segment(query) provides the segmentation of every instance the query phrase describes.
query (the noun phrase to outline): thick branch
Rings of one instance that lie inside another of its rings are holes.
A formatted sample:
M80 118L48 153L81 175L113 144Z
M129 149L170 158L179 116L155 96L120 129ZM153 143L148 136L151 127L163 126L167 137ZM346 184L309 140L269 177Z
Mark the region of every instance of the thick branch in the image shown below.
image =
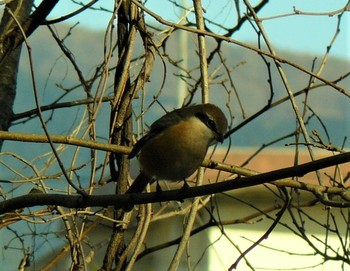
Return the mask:
M32 14L26 22L21 26L23 30L28 38L44 21L48 15L52 10L55 6L59 0L44 0ZM0 64L4 59L6 55L7 55L20 45L24 41L24 37L19 29L19 26L15 25L5 36L3 39L2 49L0 52Z
M80 195L40 194L28 194L4 201L0 203L0 214L27 207L43 205L57 205L72 208L78 208L98 206L106 207L111 206L118 208L128 205L132 202L134 204L139 204L161 202L175 200L177 201L200 196L224 192L241 188L253 186L269 182L279 186L292 187L311 192L317 195L324 193L339 195L346 201L341 202L337 207L350 207L350 192L344 188L338 187L332 187L315 185L291 180L281 180L288 178L299 176L299 177L316 170L344 163L350 162L350 152L321 159L296 166L273 171L248 177L239 177L234 180L232 180L185 189L175 190L160 192L120 195L96 195L83 197Z
M0 130L8 130L11 124L11 120L13 113L13 104L16 96L17 78L21 47L20 46L16 48L11 48L11 53L8 54L4 62L0 66ZM14 1L6 5L3 16L0 23L0 56L6 46L6 37L8 32L13 26L19 27L16 23L23 24L29 15L33 4L33 0L28 1ZM2 145L2 141L0 141L0 150Z

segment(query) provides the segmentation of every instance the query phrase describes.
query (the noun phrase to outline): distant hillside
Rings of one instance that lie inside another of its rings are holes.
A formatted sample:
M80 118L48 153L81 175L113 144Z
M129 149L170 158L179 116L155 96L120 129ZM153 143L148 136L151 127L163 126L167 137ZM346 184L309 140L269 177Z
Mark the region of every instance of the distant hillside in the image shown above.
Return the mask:
M61 87L69 89L78 84L77 76L70 64L64 57L48 31L45 27L41 27L30 39L35 68L35 74L42 104L48 104L63 94ZM232 78L245 110L248 117L265 105L268 99L270 90L267 81L268 77L265 65L258 54L232 45L224 44L221 50L230 68L236 67L232 73ZM238 131L232 138L234 145L245 146L258 146L293 131L296 124L290 104L286 102L260 117ZM324 120L324 125L329 128L329 133L333 144L340 146L345 136L350 135L350 100L333 89L324 87L310 92L309 103L316 114ZM72 30L72 35L66 39L67 46L74 55L85 76L92 74L103 58L103 43L104 33L81 28ZM34 102L27 97L32 97L31 82L27 54L23 50L18 85L18 90L15 105L15 113L25 111L34 107ZM179 78L174 74L179 73L171 66L167 64L165 87L159 100L169 110L177 106L177 86ZM349 62L339 59L329 59L323 73L325 78L334 80L349 70ZM152 78L147 86L148 102L159 91L163 79L164 71L163 65L158 56ZM290 67L283 64L291 87L295 92L307 85L309 77ZM212 80L217 83L211 86L211 100L222 107L228 115L225 104L228 99L225 89L218 83L222 78ZM276 51L279 55L310 69L315 56L299 54L283 51ZM272 77L275 94L274 101L287 95L283 87L276 70L272 67ZM176 33L168 41L166 51L172 58L178 58L178 37ZM232 92L230 96L230 105L234 108L233 113L235 117L234 127L243 121L236 97ZM82 89L71 91L64 100L79 99L86 97ZM54 122L58 125L52 128L52 132L65 133L66 119L61 119ZM159 106L155 106L155 110L151 113L146 115L146 121L150 122L164 113ZM198 59L196 54L190 53L188 61L190 69L198 66ZM322 126L314 117L307 129L319 129L322 133ZM196 41L195 36L190 36L188 47L190 52L195 52ZM27 124L29 130L35 132L41 131L40 125L31 122ZM219 64L218 59L214 59L209 68L211 74ZM67 26L60 26L57 31L64 34L68 30ZM212 40L208 38L208 48L212 49L214 45ZM301 109L304 96L297 98ZM347 79L340 84L344 87L350 85ZM15 126L11 129L24 129L19 126ZM293 137L283 142L293 142ZM316 62L316 68L320 62L320 58ZM105 124L108 125L108 117ZM224 73L220 71L218 75Z

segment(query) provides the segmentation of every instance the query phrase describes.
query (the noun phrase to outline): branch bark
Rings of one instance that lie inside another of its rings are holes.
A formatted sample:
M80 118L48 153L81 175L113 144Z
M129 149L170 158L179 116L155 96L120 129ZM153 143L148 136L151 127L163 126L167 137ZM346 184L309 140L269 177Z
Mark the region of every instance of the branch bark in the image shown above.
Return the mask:
M41 25L52 10L58 2L60 0L44 0L30 16L26 16L20 19L23 23L21 27L28 38L40 25ZM22 34L18 25L12 23L7 29L8 31L1 36L0 39L1 48L0 53L0 63L2 64L10 53L23 43L24 39ZM20 2L31 4L29 9L26 11L30 13L30 9L32 6L33 1L26 1L28 0ZM18 1L13 1L14 5L16 5ZM24 22L23 18L27 19Z
M336 195L340 195L344 201L334 202L328 204L337 207L350 207L350 193L348 189L340 187L321 186L287 179L292 177L301 176L319 169L350 162L350 152L345 153L325 158L295 166L247 177L238 177L232 180L185 189L148 193L120 195L90 195L83 197L79 195L43 194L29 194L6 200L0 203L0 214L23 208L44 205L57 205L72 208L78 208L100 206L104 207L113 206L117 208L132 204L140 204L169 201L180 201L188 198L225 192L232 190L253 186L266 183L270 183L279 186L291 187L311 192L318 196L324 193Z
M21 48L21 46L9 48L9 51L0 66L0 130L7 131L11 124L13 113L12 109L16 94L17 77ZM32 0L26 1L13 1L6 5L0 25L0 59L4 50L6 50L8 34L13 28L18 27L14 17L20 24L24 23L30 14L30 11L34 1ZM0 149L1 149L3 141L1 139L0 144Z

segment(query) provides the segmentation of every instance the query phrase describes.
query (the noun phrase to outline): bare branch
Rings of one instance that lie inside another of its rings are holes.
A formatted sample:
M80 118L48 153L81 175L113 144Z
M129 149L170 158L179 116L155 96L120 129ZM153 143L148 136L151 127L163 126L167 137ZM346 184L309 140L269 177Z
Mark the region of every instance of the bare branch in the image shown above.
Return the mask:
M238 177L232 180L185 189L159 192L137 194L117 195L98 195L76 196L55 194L28 194L4 201L0 203L0 212L1 214L23 208L28 207L44 205L57 205L72 208L79 208L97 206L113 206L120 208L129 204L139 204L168 201L174 200L179 201L190 198L233 190L257 185L272 182L276 185L281 186L297 188L303 190L312 192L316 195L321 195L324 193L338 195L342 196L348 202L342 202L336 207L350 207L350 194L346 189L339 187L334 187L315 185L289 180L281 181L284 179L294 177L299 177L319 169L350 162L350 152L309 162L296 166L273 171L247 177Z

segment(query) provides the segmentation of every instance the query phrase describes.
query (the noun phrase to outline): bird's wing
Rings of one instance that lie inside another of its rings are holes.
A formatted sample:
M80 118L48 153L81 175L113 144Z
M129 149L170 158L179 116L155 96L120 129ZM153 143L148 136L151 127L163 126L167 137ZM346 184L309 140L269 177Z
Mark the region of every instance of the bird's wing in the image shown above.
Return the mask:
M136 142L136 143L133 148L128 157L129 159L133 158L138 154L145 144L147 142L151 139L160 134L169 127L177 123L179 123L182 118L181 114L179 114L179 109L177 109L163 116L159 119L154 122L150 127L150 128L149 132Z
M151 138L153 137L149 133L147 134L137 141L132 150L128 156L129 159L131 159L135 157L139 152L147 141Z

